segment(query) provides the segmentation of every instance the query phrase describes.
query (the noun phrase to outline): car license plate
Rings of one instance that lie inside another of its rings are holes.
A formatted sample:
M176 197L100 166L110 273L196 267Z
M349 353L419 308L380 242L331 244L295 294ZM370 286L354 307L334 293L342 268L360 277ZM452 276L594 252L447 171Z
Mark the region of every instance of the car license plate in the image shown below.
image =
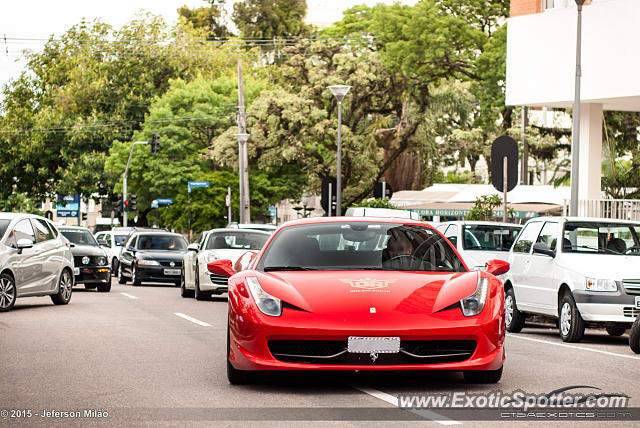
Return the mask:
M80 273L80 272L79 268L75 267L74 268L74 275L79 275Z
M348 352L353 353L398 353L400 346L400 337L364 337L350 336L348 339Z
M636 296L635 299L635 307L639 309L640 309L640 296Z
M181 274L181 270L179 269L164 269L164 275L179 275Z

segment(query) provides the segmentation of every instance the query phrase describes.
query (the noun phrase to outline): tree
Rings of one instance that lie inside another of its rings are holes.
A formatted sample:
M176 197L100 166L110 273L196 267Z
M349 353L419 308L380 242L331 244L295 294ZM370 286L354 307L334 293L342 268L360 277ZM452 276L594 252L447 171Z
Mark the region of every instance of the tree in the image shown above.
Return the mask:
M262 40L267 40L275 38L283 38L288 39L308 34L310 29L304 22L307 9L306 0L246 0L234 4L232 18L244 38Z
M498 195L483 195L476 198L475 204L471 211L464 217L468 220L474 220L485 221L494 219L494 210L503 205L502 198ZM516 214L512 207L507 206L507 213L509 217L512 217Z
M177 10L178 14L186 20L190 22L195 28L201 28L205 30L207 35L207 40L222 39L229 38L232 34L225 23L226 13L224 6L224 0L206 0L209 5L208 7L190 8L185 5Z

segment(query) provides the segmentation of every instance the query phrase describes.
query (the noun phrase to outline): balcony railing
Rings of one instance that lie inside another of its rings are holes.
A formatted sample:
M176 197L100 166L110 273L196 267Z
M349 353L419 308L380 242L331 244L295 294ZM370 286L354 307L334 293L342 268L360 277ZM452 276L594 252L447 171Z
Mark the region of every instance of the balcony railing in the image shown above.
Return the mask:
M579 200L578 205L578 216L583 217L593 217L617 219L630 220L640 220L640 200L634 199L589 199L587 200ZM569 209L570 201L565 199L563 215L567 215Z

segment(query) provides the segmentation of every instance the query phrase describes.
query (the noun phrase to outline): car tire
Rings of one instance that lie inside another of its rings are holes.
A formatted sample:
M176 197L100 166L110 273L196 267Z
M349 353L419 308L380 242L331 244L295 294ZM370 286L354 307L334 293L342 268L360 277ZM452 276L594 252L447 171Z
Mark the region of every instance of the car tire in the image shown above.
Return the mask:
M503 370L503 367L496 370L480 371L468 371L462 372L466 383L479 384L494 384L499 382L501 378Z
M123 270L123 268L121 264L119 267L119 272L118 283L121 284L125 284L127 283L127 279L124 275Z
M230 348L230 341L229 328L227 325L227 377L230 384L235 385L245 385L255 383L257 380L257 373L252 371L248 371L238 370L233 367L229 360Z
M579 342L584 335L585 328L585 324L580 314L574 299L571 293L567 292L562 298L559 310L559 330L561 338L565 342Z
M110 292L111 288L111 283L110 281L106 284L97 285L97 291L100 292Z
M626 330L627 329L623 326L608 326L607 325L606 330L609 335L613 337L618 337L624 334Z
M138 270L134 266L132 269L132 278L131 278L133 287L134 286L140 286L141 284L141 280L140 282Z
M186 298L195 296L193 290L190 290L186 289L186 285L185 278L184 267L181 272L180 289L181 287L181 297Z
M515 295L513 288L509 288L505 294L505 327L508 332L518 333L522 330L525 324L525 316L517 308L516 300Z
M638 316L632 326L630 331L629 338L629 344L632 351L637 354L640 354L640 316Z
M201 291L199 285L199 271L197 263L196 266L194 284L194 293L195 299L200 301L205 300L210 296L209 294Z
M111 268L112 272L112 276L118 276L119 268L119 263L117 257L114 257L112 260Z
M12 276L8 274L4 273L0 275L0 312L5 312L11 310L15 303L17 295L16 289L15 282Z
M64 305L68 304L71 298L72 293L73 281L72 275L68 269L64 269L61 274L59 279L58 288L58 292L50 296L52 301L56 305Z

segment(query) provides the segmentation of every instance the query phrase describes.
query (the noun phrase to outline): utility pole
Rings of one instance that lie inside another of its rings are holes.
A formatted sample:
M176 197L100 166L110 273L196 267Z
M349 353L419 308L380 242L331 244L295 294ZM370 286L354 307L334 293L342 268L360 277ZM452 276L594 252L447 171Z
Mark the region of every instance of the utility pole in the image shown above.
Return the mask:
M250 223L250 210L249 187L248 158L246 145L249 137L247 133L244 98L244 89L243 78L242 61L238 57L238 134L237 134L239 149L238 148L239 171L239 196L240 200L239 215L239 223Z

